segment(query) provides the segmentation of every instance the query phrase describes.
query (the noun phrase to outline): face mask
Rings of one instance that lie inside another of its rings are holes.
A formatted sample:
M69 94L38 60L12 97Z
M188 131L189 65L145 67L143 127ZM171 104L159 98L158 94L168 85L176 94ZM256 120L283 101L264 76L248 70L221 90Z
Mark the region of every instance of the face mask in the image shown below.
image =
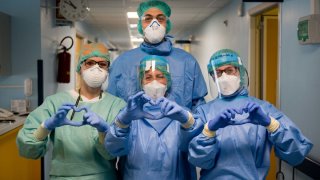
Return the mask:
M82 76L87 85L93 88L96 88L101 86L104 82L106 79L108 74L106 70L102 69L101 69L97 64L92 67L83 71L82 74Z
M157 20L153 20L144 30L144 34L145 38L151 43L154 44L158 43L162 41L165 35L165 29Z
M237 91L239 89L240 85L240 77L233 75L228 75L225 73L223 73L221 77L218 78L219 87L220 87L221 94L226 95L230 95Z
M147 84L143 86L143 89L147 95L151 97L152 99L156 99L164 96L167 89L166 85L164 85L155 80L151 81L153 82Z
M107 73L105 81L103 83L102 82L101 89L105 91L108 87L108 73Z

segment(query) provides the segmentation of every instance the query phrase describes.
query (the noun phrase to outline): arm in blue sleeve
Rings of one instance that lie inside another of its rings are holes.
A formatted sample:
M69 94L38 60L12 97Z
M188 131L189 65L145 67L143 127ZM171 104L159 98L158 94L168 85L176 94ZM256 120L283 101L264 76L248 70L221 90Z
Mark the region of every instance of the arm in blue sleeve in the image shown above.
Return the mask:
M276 155L280 158L286 161L290 164L294 166L299 164L303 161L305 156L309 153L313 145L311 141L305 137L295 124L286 116L271 105L269 103L268 107L269 115L279 121L280 127L274 132L269 134L269 139L274 145Z
M196 136L200 134L204 126L204 124L202 120L197 116L194 116L194 124L189 128L185 128L181 126L181 132L180 130L181 136L180 134L181 140L180 149L183 151L188 151L188 146L191 140Z
M217 139L216 136L212 137L209 137L202 133L200 133L200 134L193 138L190 143L188 149L188 158L189 162L193 164L193 165L201 168L208 169L212 168L215 164L216 160L215 160L217 155L219 151L219 144ZM201 130L203 130L204 125L207 121L205 114L206 114L205 110L200 106L195 111L194 116L198 124L202 126Z
M213 167L214 167L216 160L217 155L219 151L219 143L216 137L207 137L202 133L200 134L194 138L192 140L189 145L188 159L190 163L194 165L195 166L205 169L209 169Z
M129 136L130 138L130 128L132 127L125 128L121 128L116 125L116 123L114 123L110 126L109 130L106 135L105 141L104 143L105 147L110 154L114 156L121 156L126 155L129 153L130 147Z

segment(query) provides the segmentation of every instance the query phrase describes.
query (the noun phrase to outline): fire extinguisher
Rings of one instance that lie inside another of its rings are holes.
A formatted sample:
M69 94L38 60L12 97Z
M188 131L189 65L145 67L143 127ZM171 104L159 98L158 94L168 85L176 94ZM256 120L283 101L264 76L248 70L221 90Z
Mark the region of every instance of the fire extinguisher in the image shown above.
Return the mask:
M61 49L59 49L59 53L57 54L58 62L58 71L57 82L62 83L69 83L70 81L70 72L71 58L71 54L67 51L72 48L73 44L73 40L72 37L68 36L66 36L61 40L60 45ZM69 48L66 48L66 46L62 45L63 41L67 39L71 39L71 44Z

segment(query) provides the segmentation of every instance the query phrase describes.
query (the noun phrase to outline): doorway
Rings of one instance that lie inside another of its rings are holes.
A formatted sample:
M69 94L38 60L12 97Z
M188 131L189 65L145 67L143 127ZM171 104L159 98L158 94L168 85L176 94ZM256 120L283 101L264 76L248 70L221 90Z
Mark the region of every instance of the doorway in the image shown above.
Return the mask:
M75 47L75 51L74 66L76 70L79 59L81 49L84 43L84 39L81 35L77 34L76 33ZM79 73L75 73L76 80L75 81L75 89L77 92L80 88L80 77Z
M279 70L278 66L279 62L279 57L278 53L279 49L279 7L277 3L262 3L262 4L252 9L251 12L249 10L250 18L250 58L249 62L250 66L250 75L249 73L250 81L250 95L269 102L275 106L279 108L278 94L279 88L278 84ZM277 159L275 156L273 148L270 157L270 167L268 175L266 179L276 179Z

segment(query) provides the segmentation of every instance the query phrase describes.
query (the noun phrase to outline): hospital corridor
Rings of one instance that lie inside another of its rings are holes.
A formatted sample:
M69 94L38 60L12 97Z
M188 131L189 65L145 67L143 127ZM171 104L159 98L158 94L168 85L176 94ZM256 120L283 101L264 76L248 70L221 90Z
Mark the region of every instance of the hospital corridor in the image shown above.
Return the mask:
M178 180L244 179L249 180L320 180L320 118L317 114L320 110L320 78L320 0L26 0L0 0L0 180L79 180L139 180L143 179Z

